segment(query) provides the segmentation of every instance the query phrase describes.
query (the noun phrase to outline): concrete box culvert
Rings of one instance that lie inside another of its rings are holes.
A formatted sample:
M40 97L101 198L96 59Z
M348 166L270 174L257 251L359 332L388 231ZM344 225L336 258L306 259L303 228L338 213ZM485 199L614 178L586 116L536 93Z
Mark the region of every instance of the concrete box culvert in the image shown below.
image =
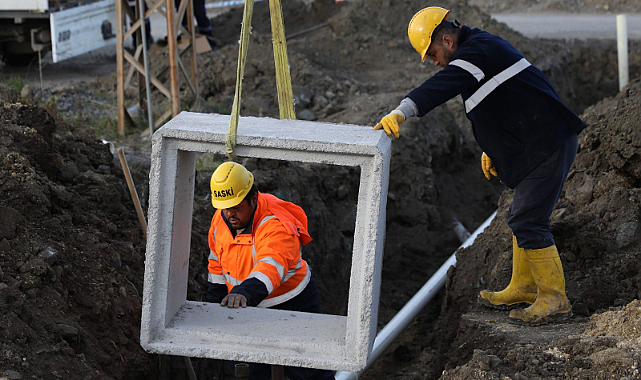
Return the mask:
M307 313L259 308L229 309L216 304L186 300L195 176L196 153L224 153L230 116L183 112L156 131L153 137L145 273L141 327L141 345L147 352L154 353L346 371L359 371L365 367L376 335L385 227L385 214L392 140L381 131L364 126L246 117L240 117L235 154L240 157L261 158L359 167L361 172L355 228L347 316Z

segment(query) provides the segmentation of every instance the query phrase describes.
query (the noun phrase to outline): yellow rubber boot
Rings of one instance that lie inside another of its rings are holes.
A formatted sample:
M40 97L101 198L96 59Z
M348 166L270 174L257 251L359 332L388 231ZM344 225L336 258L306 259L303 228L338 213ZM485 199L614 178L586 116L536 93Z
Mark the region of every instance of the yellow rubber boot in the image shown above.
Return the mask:
M563 270L559 255L556 246L552 246L547 248L532 250L525 250L526 258L531 272L538 289L536 301L530 306L521 310L512 310L509 315L511 322L519 324L532 325L534 326L552 322L557 322L569 319L572 316L571 305L565 293L565 283Z
M502 310L507 310L517 307L526 306L535 302L537 295L537 288L528 265L525 254L525 250L519 247L515 236L513 236L513 265L511 281L505 289L499 292L495 292L484 290L480 292L478 302L489 307Z

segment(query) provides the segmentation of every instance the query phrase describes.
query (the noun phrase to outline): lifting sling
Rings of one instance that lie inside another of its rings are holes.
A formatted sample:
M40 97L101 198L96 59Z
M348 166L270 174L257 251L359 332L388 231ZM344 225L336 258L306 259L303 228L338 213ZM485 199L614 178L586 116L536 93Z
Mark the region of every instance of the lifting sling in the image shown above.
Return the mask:
M282 13L281 0L269 0L273 44L280 119L296 119L288 60ZM240 109L241 92L249 40L249 36L251 32L251 22L253 11L254 0L245 0L243 18L240 36L236 87L229 128L226 137L226 157L235 158L234 150L236 143L237 132Z

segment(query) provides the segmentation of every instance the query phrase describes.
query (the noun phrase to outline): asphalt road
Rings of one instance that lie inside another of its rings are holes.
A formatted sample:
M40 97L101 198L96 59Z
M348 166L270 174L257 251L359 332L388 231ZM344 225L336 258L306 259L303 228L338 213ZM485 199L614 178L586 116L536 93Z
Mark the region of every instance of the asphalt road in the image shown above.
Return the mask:
M529 37L537 38L566 39L616 39L616 14L498 14L492 16L497 20L505 23L510 27ZM114 73L116 68L115 61L115 44L68 60L53 64L51 58L51 54L47 54L43 57L42 78L45 87L71 84L81 81L86 81ZM10 67L0 63L0 81L5 82L13 77L18 77L36 87L40 87L40 79L38 63L34 62L30 65L19 67ZM641 14L627 14L628 40L641 40ZM155 14L151 17L152 33L155 40L163 38L166 34L166 20L160 14ZM213 17L220 9L208 9L208 16ZM127 39L126 46L131 46L131 39Z
M528 37L535 38L566 39L617 39L617 23L615 14L524 14L497 14L491 16L496 20L504 23L513 29ZM641 40L641 14L626 14L627 26L629 40Z

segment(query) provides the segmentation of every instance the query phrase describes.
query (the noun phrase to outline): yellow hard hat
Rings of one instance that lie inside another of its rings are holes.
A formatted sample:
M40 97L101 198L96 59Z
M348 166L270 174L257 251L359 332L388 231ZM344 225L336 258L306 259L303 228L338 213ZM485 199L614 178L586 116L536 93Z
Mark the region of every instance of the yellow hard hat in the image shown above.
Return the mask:
M408 27L408 33L409 39L413 47L421 56L422 61L426 59L426 54L431 42L432 35L437 26L444 20L446 20L450 11L440 7L427 7L416 13L411 20Z
M224 162L214 172L211 177L210 184L212 195L212 204L214 208L223 209L234 207L240 204L252 187L254 180L252 173L247 170L244 166L234 162Z

